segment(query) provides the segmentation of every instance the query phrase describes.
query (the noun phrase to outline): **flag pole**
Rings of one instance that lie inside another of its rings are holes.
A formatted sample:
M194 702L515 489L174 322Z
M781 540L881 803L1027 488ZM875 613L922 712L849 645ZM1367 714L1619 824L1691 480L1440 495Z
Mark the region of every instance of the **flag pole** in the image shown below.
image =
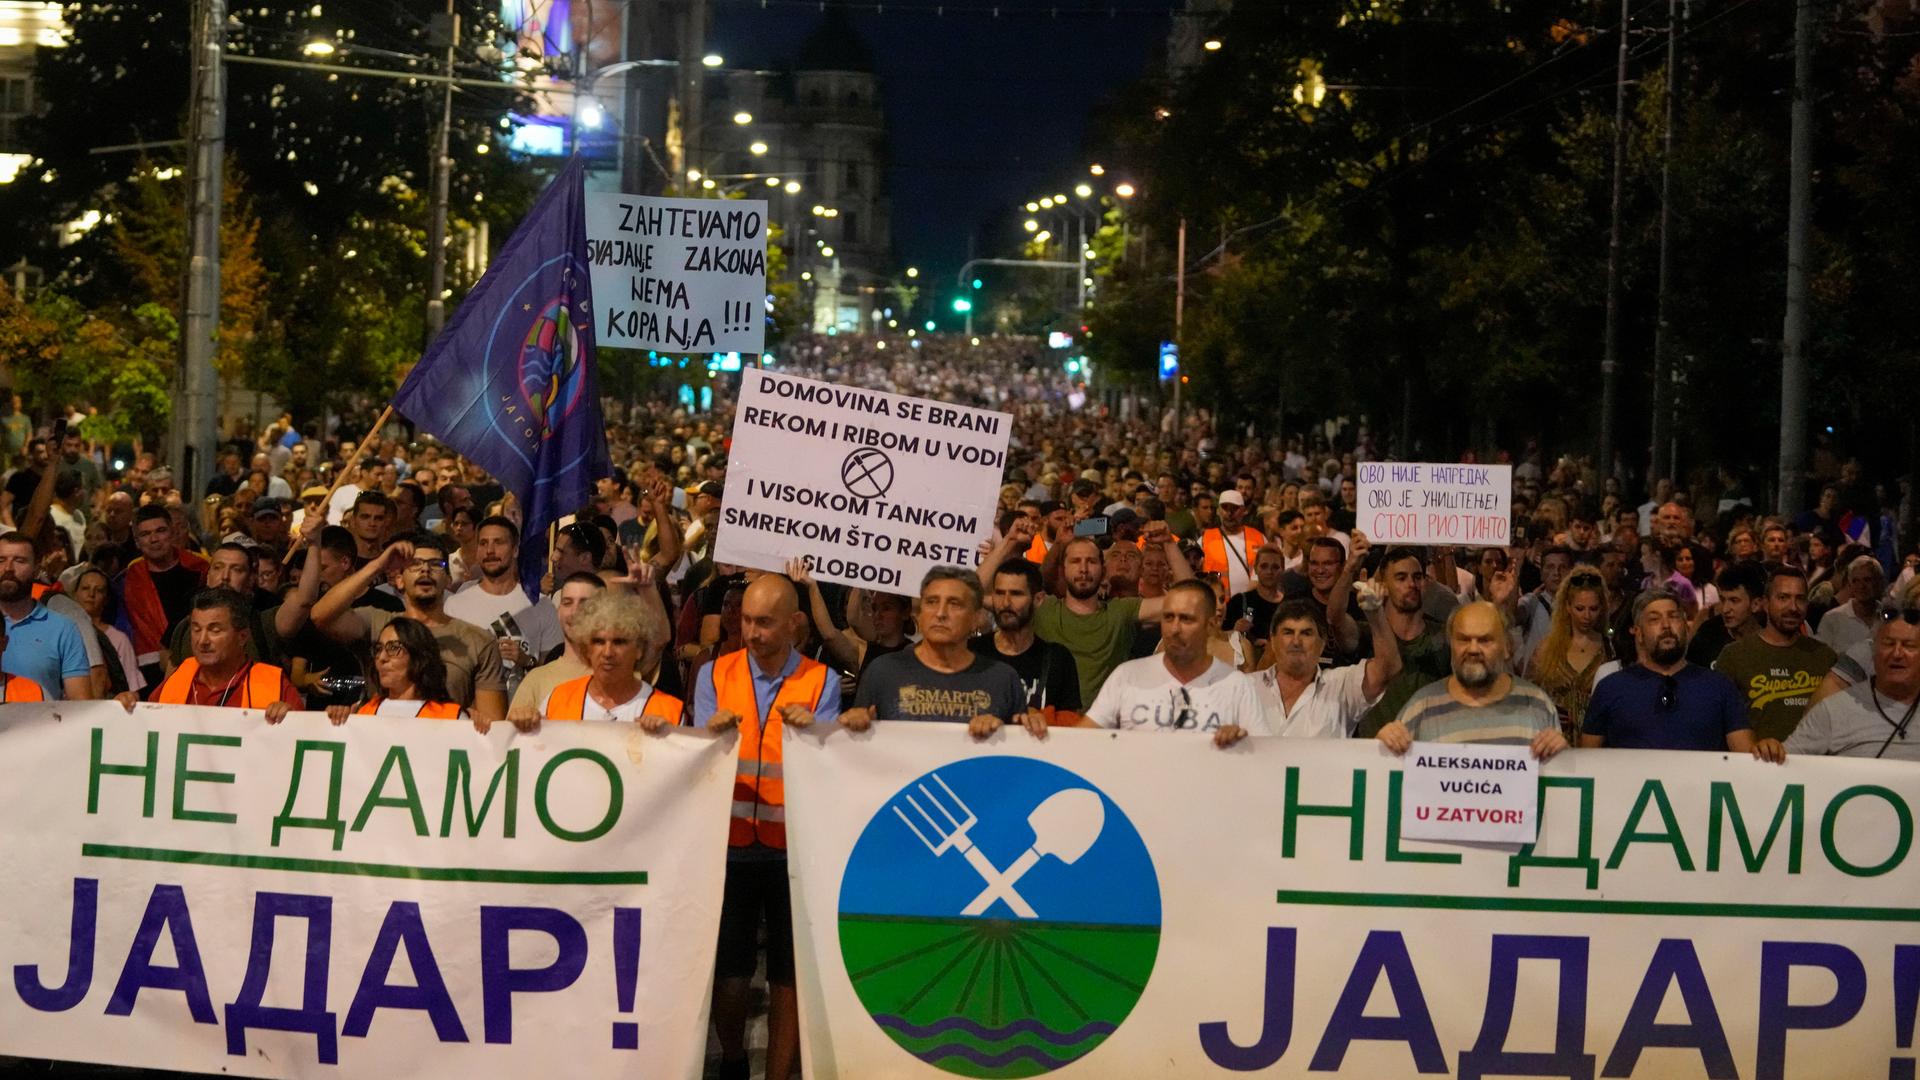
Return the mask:
M337 474L323 501L321 513L325 514L325 508L347 477L365 454L369 444L387 424L395 410L390 402L377 419L365 438L361 440L356 449ZM289 548L283 559L283 565L289 564L300 548L300 543L296 541ZM305 539L304 532L300 539Z

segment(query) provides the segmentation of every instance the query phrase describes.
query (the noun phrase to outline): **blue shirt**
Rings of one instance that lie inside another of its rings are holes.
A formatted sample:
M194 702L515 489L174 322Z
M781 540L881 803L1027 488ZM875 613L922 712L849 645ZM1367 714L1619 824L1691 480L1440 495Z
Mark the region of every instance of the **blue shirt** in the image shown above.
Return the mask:
M1582 724L1582 733L1603 737L1608 748L1727 751L1727 734L1751 727L1747 703L1729 678L1708 668L1688 663L1673 676L1672 704L1664 710L1660 703L1669 678L1632 663L1595 686Z
M798 650L790 648L785 664L779 672L763 672L749 650L747 657L756 703L756 714L763 718L770 709L782 683L798 669L802 658ZM718 707L714 687L713 662L709 661L700 670L695 680L693 706L693 725L707 727ZM818 704L814 710L816 724L832 724L837 722L841 706L841 687L838 673L829 668L825 673L825 680Z
M0 656L0 667L7 673L30 679L38 683L49 701L65 699L64 678L88 678L90 671L86 649L79 630L70 619L52 614L44 604L36 603L30 613L20 620L5 619L7 643L4 654Z

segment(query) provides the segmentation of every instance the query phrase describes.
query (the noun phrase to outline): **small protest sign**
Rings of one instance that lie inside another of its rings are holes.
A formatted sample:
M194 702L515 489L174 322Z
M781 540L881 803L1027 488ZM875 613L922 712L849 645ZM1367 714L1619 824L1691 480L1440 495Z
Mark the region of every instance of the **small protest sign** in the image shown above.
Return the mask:
M767 202L756 200L692 199L637 196L614 193L588 193L586 205L587 248L595 306L595 325L599 345L674 352L761 353L765 336Z
M733 430L729 469L715 551L716 561L783 572L790 558L806 557L815 578L894 593L915 594L926 571L935 565L977 566L979 544L990 537L1011 427L1009 414L800 378L762 369L745 373Z
M1429 544L1476 547L1505 546L1510 542L1511 466L1495 465L1403 462L1367 462L1357 465L1357 528L1376 544Z
M1405 754L1405 775L1400 827L1402 835L1410 839L1532 844L1537 837L1540 765L1527 746L1415 743Z

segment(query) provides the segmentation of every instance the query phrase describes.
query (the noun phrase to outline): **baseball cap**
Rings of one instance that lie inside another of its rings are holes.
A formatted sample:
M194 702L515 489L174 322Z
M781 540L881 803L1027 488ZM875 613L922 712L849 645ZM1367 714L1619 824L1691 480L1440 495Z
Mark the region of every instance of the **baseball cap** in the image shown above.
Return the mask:
M311 485L301 491L300 498L303 500L326 497L328 492L328 488L322 485Z
M697 494L714 498L723 498L723 487L721 483L714 481L708 481L703 483L696 488Z
M1245 501L1242 495L1235 489L1229 489L1218 494L1216 502L1221 506L1234 505L1245 507Z
M251 517L258 518L269 514L278 515L284 513L284 506L281 499L270 497L264 497L256 500L252 508Z

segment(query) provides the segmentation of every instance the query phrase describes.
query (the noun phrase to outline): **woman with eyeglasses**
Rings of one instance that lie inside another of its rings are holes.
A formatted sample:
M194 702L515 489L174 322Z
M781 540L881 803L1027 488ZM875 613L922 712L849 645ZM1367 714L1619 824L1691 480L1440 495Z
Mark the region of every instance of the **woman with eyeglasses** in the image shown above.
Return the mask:
M1549 633L1530 659L1524 675L1548 694L1557 708L1563 733L1570 745L1577 745L1597 669L1613 657L1610 641L1603 627L1611 604L1599 571L1584 567L1571 572L1562 582L1554 601Z
M382 629L373 647L373 667L380 692L350 714L411 717L430 719L464 719L469 714L453 700L447 686L447 671L437 642L426 624L406 616L396 616ZM348 705L331 705L325 711L334 725L343 724L351 712ZM484 732L487 726L484 721L475 721L476 728Z

